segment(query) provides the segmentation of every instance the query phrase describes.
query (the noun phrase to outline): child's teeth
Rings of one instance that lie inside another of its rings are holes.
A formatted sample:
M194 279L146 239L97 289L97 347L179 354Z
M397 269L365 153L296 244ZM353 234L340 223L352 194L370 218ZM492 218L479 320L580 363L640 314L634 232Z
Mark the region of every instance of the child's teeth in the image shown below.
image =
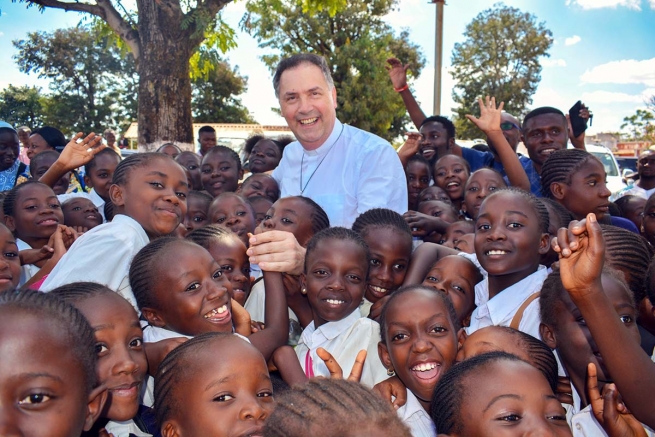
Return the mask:
M224 306L215 309L211 311L204 316L206 318L210 318L218 314L222 314L227 311L227 305L222 305Z
M386 293L388 290L384 288L379 287L371 285L371 289L372 287L373 291L375 291L379 293Z
M506 253L506 251L498 250L492 250L487 252L489 256L490 255L502 255Z
M423 372L431 370L437 367L437 363L422 363L412 368L413 371L418 371Z
M326 302L333 305L336 305L345 303L345 301L332 299L326 299Z

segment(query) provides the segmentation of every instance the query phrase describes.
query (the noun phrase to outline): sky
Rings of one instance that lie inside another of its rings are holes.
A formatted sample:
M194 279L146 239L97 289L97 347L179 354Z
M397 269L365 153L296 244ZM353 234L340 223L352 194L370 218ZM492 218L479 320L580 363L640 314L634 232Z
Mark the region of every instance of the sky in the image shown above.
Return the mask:
M554 42L547 57L542 58L542 77L531 107L554 106L565 112L580 99L592 109L594 118L588 134L619 130L624 117L634 114L637 108L643 108L648 97L655 94L655 0L504 0L505 4L533 14L552 31ZM25 38L28 32L46 31L78 25L82 16L78 13L47 9L42 13L35 8L26 8L24 4L0 0L0 90L10 85L36 85L47 89L48 82L20 72L12 58L16 53L12 40ZM267 52L259 48L256 39L237 30L237 47L225 55L229 62L248 78L248 91L240 98L260 124L285 125L284 120L270 109L278 106L271 82L272 74L259 58ZM399 0L395 10L384 18L398 32L404 28L409 28L411 40L420 46L426 59L426 67L412 85L424 112L431 114L433 105L435 6L426 0ZM495 4L493 0L448 0L444 10L443 73L441 114L449 116L454 105L451 95L454 83L448 72L454 43L463 41L465 28L479 13ZM236 30L245 10L245 0L238 0L227 5L222 11L223 19Z

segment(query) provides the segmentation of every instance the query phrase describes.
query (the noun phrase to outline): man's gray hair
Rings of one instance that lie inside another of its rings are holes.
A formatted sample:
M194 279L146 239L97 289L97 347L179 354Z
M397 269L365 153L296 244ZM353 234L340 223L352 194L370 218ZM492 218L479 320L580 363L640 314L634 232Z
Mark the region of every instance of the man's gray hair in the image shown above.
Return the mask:
M276 97L279 98L279 89L280 79L283 72L289 69L292 69L297 67L304 63L309 63L318 67L323 74L328 85L328 89L331 90L334 88L334 83L332 78L330 69L324 57L315 54L307 53L300 53L284 59L278 64L273 80L273 84Z

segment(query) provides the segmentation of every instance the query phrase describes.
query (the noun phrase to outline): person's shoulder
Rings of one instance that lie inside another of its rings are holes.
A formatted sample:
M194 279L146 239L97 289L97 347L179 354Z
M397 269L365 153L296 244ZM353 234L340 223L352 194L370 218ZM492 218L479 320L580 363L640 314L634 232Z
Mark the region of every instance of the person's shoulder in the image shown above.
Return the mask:
M388 147L393 149L388 141L377 135L372 133L350 125L344 124L344 136L350 143L355 141L358 150L378 150L381 148Z

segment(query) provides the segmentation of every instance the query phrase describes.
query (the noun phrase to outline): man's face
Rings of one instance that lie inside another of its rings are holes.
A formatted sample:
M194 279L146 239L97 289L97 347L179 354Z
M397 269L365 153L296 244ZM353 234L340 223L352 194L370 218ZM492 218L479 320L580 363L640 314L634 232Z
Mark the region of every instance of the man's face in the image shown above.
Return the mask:
M637 170L640 177L651 178L655 177L655 152L651 151L644 151L639 157L637 164Z
M18 133L18 137L21 144L25 147L29 147L29 141L30 131L26 130L19 130Z
M295 136L306 150L313 150L321 146L331 134L336 120L336 89L329 86L320 68L310 63L304 63L296 67L285 71L280 76L279 91L279 99L281 112Z
M501 129L504 136L514 151L516 151L519 142L521 138L521 133L518 120L510 114L506 113L501 113Z
M523 141L528 151L530 159L540 168L552 152L567 148L568 139L567 120L562 115L555 113L547 113L530 118L525 124L523 134Z
M200 132L198 140L200 144L200 148L203 154L213 147L217 145L217 140L215 132Z

